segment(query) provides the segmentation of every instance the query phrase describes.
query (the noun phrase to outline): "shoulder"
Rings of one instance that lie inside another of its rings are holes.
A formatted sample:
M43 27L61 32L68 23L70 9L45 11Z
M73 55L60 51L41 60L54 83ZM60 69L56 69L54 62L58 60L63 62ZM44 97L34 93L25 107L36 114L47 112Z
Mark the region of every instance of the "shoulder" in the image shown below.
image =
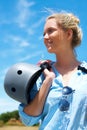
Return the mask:
M78 67L78 70L80 70L84 73L87 74L87 62L83 61Z
M81 65L79 66L84 67L87 69L87 62L86 61L82 61Z

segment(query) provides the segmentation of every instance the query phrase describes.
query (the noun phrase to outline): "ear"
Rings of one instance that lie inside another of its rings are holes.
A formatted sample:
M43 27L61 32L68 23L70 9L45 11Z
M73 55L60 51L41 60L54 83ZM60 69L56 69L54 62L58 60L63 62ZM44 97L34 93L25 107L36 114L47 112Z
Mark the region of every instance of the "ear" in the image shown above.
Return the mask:
M67 37L69 40L72 39L73 33L72 29L68 29L67 32Z

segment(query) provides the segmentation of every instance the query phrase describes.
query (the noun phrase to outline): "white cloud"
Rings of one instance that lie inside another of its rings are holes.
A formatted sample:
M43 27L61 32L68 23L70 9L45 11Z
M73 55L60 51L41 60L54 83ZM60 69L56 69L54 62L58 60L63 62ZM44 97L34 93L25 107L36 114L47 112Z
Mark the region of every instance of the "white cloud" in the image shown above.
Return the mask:
M14 35L10 35L7 37L11 40L15 42L19 42L21 38L18 36Z
M26 31L28 34L29 35L33 35L35 30L31 28L27 28Z
M24 28L22 27L26 27L26 23L30 16L32 16L33 13L30 9L30 7L34 5L36 3L32 2L28 2L27 0L19 0L17 5L18 15L16 18L16 23L18 23L19 27Z
M57 10L55 11L54 9L50 8L44 7L42 11L43 12L47 13L49 16L49 14L53 14L53 13L57 12Z
M13 9L15 9L11 11L14 11L13 14L14 12L13 17L10 17L6 18L7 14L5 17L5 13L4 15L2 11L2 15L0 12L0 17L1 15L0 19L0 23L1 25L6 24L10 24L8 25L15 23L17 23L20 28L22 28L26 27L26 22L27 24L28 18L29 20L34 13L30 8L34 5L35 5L35 2L31 1L33 2L26 0L18 0L16 6L14 7L13 5ZM9 12L10 14L12 13L10 12Z
M5 41L5 42L9 42L9 43L14 45L15 47L17 44L17 49L19 44L19 47L25 47L30 46L30 43L26 40L19 36L15 35L10 35L10 34L6 36Z
M37 28L45 21L45 17L40 17L42 18L36 21L38 22L35 21L34 25L33 23L31 27L28 27L25 29L26 31L29 35L33 35L35 32L35 30L39 30L35 28Z
M20 61L24 61L28 60L37 56L42 55L42 51L37 51L39 52L35 52L24 57L20 59Z
M31 26L34 28L40 27L39 26L43 23L41 22L45 21L45 17L43 17L40 19L36 22L34 22L36 23Z
M26 41L22 41L20 45L21 47L25 47L29 46L29 43Z

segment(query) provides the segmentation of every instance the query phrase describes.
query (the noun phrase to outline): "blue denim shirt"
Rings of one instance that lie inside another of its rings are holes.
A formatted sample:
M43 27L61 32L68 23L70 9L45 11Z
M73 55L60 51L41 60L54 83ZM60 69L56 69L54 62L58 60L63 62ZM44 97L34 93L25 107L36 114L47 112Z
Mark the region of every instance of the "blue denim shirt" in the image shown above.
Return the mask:
M40 115L33 117L35 116L30 116L23 112L24 106L25 105L21 104L19 106L19 114L22 121L25 125L30 126L35 124L39 122L40 122L40 125L39 130L87 130L87 74L81 71L82 70L77 70L72 76L69 82L69 87L70 87L76 91L70 95L69 99L66 99L70 101L70 106L68 111L60 111L59 108L59 102L62 97L62 91L61 93L63 86L62 81L62 77L55 68L53 64L52 66L53 70L56 75L55 79L54 79L49 91L44 107L43 111ZM43 80L42 77L44 76L40 76L33 88L31 94L31 98L33 98L39 89L41 85ZM87 64L86 62L82 62L81 66L84 66L87 70Z

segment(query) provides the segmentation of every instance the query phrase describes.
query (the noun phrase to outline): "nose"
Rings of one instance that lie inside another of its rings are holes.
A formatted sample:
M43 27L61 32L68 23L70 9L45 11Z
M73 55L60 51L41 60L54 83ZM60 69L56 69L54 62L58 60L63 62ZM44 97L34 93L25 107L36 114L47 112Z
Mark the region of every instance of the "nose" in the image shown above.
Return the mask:
M44 42L46 45L46 43L49 39L49 35L46 33L44 36Z
M49 37L48 33L44 34L44 39L48 39Z

